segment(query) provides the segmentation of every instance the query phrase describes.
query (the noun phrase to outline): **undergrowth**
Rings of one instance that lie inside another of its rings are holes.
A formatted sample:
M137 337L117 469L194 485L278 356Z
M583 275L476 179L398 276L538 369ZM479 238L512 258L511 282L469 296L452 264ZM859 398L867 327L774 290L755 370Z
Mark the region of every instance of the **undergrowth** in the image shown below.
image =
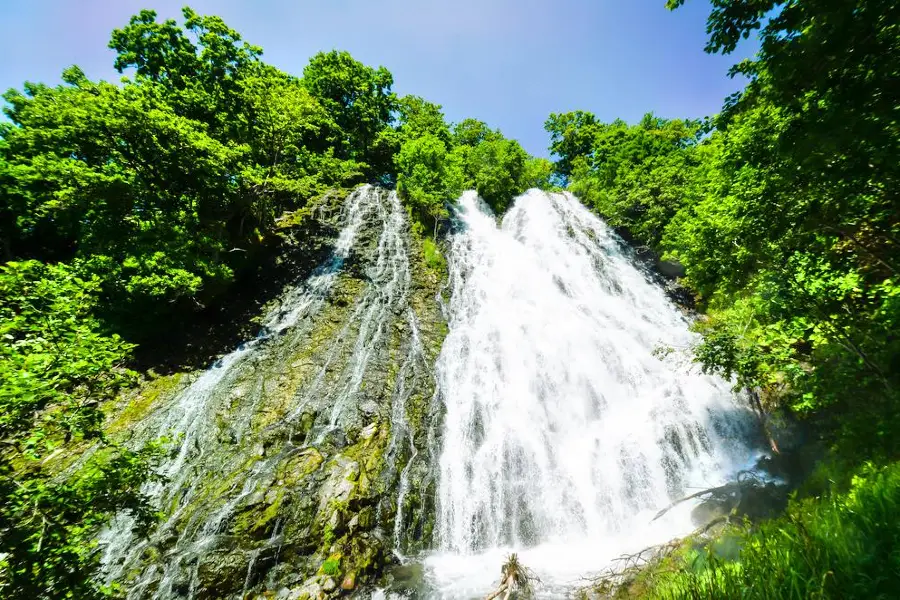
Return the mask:
M736 527L702 550L687 548L647 570L630 587L633 594L639 587L641 597L665 600L765 599L892 599L900 596L900 462L880 469L868 464L852 481L849 491L820 497L792 500L784 516L753 526ZM737 541L738 552L728 550L727 540Z

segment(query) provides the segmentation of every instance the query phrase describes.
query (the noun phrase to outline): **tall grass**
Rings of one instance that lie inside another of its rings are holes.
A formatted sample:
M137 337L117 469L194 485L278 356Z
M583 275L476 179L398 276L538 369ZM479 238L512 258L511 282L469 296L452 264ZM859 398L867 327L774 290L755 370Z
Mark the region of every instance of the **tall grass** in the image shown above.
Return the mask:
M641 596L663 600L765 599L900 599L900 462L880 469L869 466L858 476L854 477L849 492L791 502L785 516L750 528L738 529L726 535L725 540L737 541L740 547L736 561L726 557L716 543L701 551L692 550L672 557L643 576Z

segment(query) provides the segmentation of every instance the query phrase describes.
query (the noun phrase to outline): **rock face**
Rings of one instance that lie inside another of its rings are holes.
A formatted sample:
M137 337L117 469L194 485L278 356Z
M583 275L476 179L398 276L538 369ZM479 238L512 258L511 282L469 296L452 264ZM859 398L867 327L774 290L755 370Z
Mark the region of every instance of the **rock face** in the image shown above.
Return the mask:
M170 455L161 467L169 482L147 490L157 501L165 517L147 541L132 537L127 516L120 516L100 538L108 575L126 588L129 598L325 598L348 594L376 580L393 559L394 548L412 552L430 544L435 484L424 457L439 416L431 370L446 331L438 300L445 273L426 264L420 241L410 230L405 211L394 193L365 186L353 193L332 217L338 234L333 255L308 280L288 290L266 317L262 336L222 358L187 387L156 395L144 418L131 429L132 444L169 436Z

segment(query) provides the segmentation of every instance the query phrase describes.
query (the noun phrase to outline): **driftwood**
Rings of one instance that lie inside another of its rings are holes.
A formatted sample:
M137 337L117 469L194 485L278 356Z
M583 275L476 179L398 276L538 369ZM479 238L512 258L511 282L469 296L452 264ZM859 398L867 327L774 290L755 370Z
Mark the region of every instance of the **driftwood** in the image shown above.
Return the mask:
M655 515L651 522L657 520L676 506L684 502L707 495L725 494L734 491L740 491L741 486L741 482L730 482L724 485L706 489L700 491L681 498L674 501Z
M730 496L736 494L735 509L740 504L742 492L747 488L759 486L762 483L757 475L749 471L740 471L737 475L737 479L720 486L705 489L683 497L674 501L655 515L651 522L657 520L676 506L687 501L705 496L715 497L717 496L721 497Z
M513 553L508 557L501 570L501 581L497 589L483 599L486 600L494 600L503 595L503 600L509 600L515 591L518 597L530 597L533 593L533 584L540 581L538 577L520 563L518 559L517 554Z
M603 598L612 597L616 590L633 578L650 564L665 558L681 546L683 540L675 539L663 544L647 547L633 554L624 554L613 560L608 567L601 572L584 580L586 584L584 591L590 590L594 594L600 592ZM585 597L595 597L591 593Z
M678 538L662 544L650 546L632 554L624 554L613 560L609 566L597 575L583 579L591 588L602 590L604 597L609 597L620 587L650 565L666 558L681 547L685 539L704 534L711 528L720 523L729 521L729 517L725 515L716 518L696 529L684 538Z

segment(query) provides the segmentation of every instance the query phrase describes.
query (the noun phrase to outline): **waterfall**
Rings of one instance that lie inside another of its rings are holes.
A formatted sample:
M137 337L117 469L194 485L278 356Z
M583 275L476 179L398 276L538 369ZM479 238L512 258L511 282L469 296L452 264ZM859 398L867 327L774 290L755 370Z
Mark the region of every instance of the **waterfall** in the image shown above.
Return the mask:
M144 489L165 517L146 540L132 534L133 519L120 513L99 538L107 580L124 584L129 599L151 598L161 600L219 596L240 597L258 582L260 562L271 572L286 541L303 546L311 534L297 523L332 519L329 494L346 493L344 472L357 463L341 454L352 436L365 442L380 428L390 432L385 441L398 487L409 488L401 476L412 438L405 417L410 395L427 377L417 315L409 306L411 277L406 214L396 193L365 185L346 197L339 221L340 232L329 257L306 280L288 288L272 310L263 316L261 334L218 360L186 388L135 426L131 443L137 446L164 436L170 439L167 456L159 470L166 480ZM242 514L272 521L252 539L242 539L233 533ZM224 565L234 582L219 582L202 572ZM392 385L387 377L394 354L405 357ZM297 474L296 460L319 457L306 475ZM337 489L326 489L330 482L337 482Z
M614 557L690 531L690 504L681 505L654 522L651 517L677 497L718 484L750 461L749 413L726 381L702 374L690 361L689 348L695 341L687 318L673 306L651 274L641 269L618 237L570 195L530 191L517 199L500 224L473 192L460 198L449 243L449 299L441 297L441 273L426 265L396 193L365 185L348 195L335 225L337 233L330 256L304 280L290 286L262 319L260 335L219 359L181 391L159 401L131 431L134 447L166 436L168 452L159 469L165 480L144 488L164 517L146 539L133 535L131 517L120 513L99 538L107 581L122 583L129 600L257 597L258 593L289 590L290 598L334 593L348 574L376 581L390 561L424 562L423 597L462 599L481 597L494 586L506 553L515 551L544 581L539 597L565 597L581 577L605 566ZM323 564L334 555L341 571L331 580Z
M445 598L481 597L495 585L506 553L512 551L545 582L541 597L564 596L566 587L624 552L637 550L691 531L687 506L651 524L653 515L679 496L717 484L749 461L751 452L747 445L748 414L725 380L701 374L685 354L694 341L688 321L635 261L617 236L570 195L532 190L517 199L498 227L496 219L471 191L459 200L457 232L451 237L449 328L436 368L438 392L446 408L439 471L436 551L427 561L432 586ZM675 348L668 356L655 350L661 347Z

